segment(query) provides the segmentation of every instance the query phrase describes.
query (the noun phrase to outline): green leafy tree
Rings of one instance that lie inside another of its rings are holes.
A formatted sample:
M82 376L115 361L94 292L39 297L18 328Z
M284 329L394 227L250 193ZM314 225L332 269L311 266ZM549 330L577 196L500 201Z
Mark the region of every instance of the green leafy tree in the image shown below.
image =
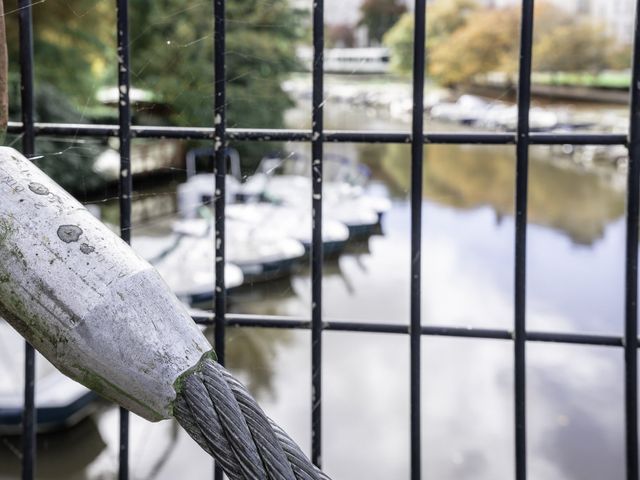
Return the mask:
M116 58L115 51L115 10L111 2L97 2L93 0L51 0L45 3L35 4L32 8L34 40L34 70L36 85L36 92L41 85L49 85L56 89L78 108L75 121L80 120L82 111L97 104L95 97L96 90L112 77L110 70ZM12 2L13 6L7 6L7 34L10 68L15 74L16 80L19 67L19 36L17 2ZM39 121L45 121L40 112L35 112ZM12 96L12 101L19 101L19 96L14 100Z
M359 26L366 26L370 42L378 44L382 42L384 34L395 24L406 11L406 6L398 0L364 0L360 8L361 17L358 23Z
M131 12L131 33L132 85L152 91L159 100L170 107L169 123L176 125L212 126L214 122L213 105L213 13L211 4L207 2L186 6L182 0L132 0L130 4ZM296 43L304 34L300 12L291 9L287 0L273 0L269 2L254 0L239 0L227 3L226 69L227 73L227 126L232 127L278 128L284 127L284 111L294 105L281 88L282 80L298 67L295 53ZM249 170L256 165L266 150L276 146L244 142L233 146L240 150L244 168Z
M98 105L95 94L100 87L117 85L116 14L113 3L90 0L50 0L33 6L36 95L36 121L48 122L112 121L118 116L114 108L107 115ZM168 114L152 121L170 125L213 126L213 13L211 2L184 3L180 0L130 0L129 4L130 22L131 82L133 87L151 91L156 101L164 106ZM256 0L239 0L227 3L227 74L228 126L282 128L284 111L293 104L280 87L283 77L296 68L295 44L304 33L299 12L291 9L287 0L260 1ZM75 147L69 149L39 142L38 153L66 151L53 162L60 167L47 167L46 155L41 164L51 173L50 168L62 168L68 173L78 172L78 188L90 188L91 158L95 154ZM8 6L7 29L12 85L11 117L17 120L19 116L19 49L17 3ZM134 121L150 121L146 106L133 106ZM243 154L254 150L245 148Z
M407 74L411 72L413 63L412 57L413 53L413 43L414 21L413 15L405 12L392 28L384 35L383 40L384 45L388 47L390 52L390 66L391 70L399 74Z
M34 41L35 120L39 122L90 123L97 101L94 93L109 77L110 64L115 61L115 13L112 3L89 0L52 0L45 3L34 4L32 9ZM33 161L65 188L72 191L82 197L84 191L93 191L105 185L95 174L92 168L94 159L104 148L104 141L72 138L64 139L59 138L37 137L36 144L37 157ZM9 66L8 84L9 90L9 119L19 120L20 114L18 4L14 1L6 4L6 26ZM19 148L21 139L9 136L6 142Z
M176 125L213 125L213 42L211 5L206 2L186 6L182 0L132 0L131 5L131 34L132 82L134 86L150 90L171 107L170 121ZM286 0L263 2L255 0L242 0L227 3L227 30L226 49L228 113L229 126L260 127L281 127L283 122L282 113L292 104L280 88L283 77L296 68L295 45L302 32L298 14L290 8Z

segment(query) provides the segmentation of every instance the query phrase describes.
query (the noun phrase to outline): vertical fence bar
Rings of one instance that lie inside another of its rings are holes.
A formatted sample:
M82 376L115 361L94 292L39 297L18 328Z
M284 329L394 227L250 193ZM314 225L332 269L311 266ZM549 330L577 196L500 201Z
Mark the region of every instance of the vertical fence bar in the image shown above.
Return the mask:
M416 480L421 479L421 249L423 170L424 142L424 111L425 41L426 0L415 0L413 67L413 97L411 155L411 250L410 313L410 401L411 479Z
M634 46L632 64L633 71L630 92L630 119L628 145L629 149L629 157L627 189L626 248L625 285L625 340L624 345L625 375L626 451L626 463L627 479L637 480L639 475L638 456L638 416L637 367L637 344L638 328L637 324L638 250L640 167L640 35L639 15L640 0L636 4L636 15L634 35Z
M214 116L215 129L214 148L215 162L214 166L215 180L215 193L214 197L215 219L215 309L216 316L215 329L215 349L220 363L224 363L224 345L226 303L224 270L225 250L225 193L226 159L225 139L226 109L225 60L225 0L214 0L215 29L214 34Z
M322 427L321 423L322 407L322 291L323 252L322 235L322 186L323 164L323 128L324 78L323 74L324 66L324 0L313 0L313 50L312 87L312 204L311 291L312 308L311 315L312 324L311 333L312 402L311 406L312 460L315 465L321 467Z
M130 133L131 119L130 96L129 33L128 8L128 0L116 0L117 18L117 35L119 110L119 142L120 164L119 187L120 227L121 238L129 244L131 239L131 213L132 191L132 177L130 155L130 144L131 138ZM119 480L125 480L129 479L129 412L121 406L120 414L119 463Z
M34 75L32 17L32 2L28 0L18 0L19 14L20 58L21 82L21 114L23 125L23 135L22 144L24 156L31 157L35 154L35 142L34 119L35 110L34 101ZM24 401L22 419L22 480L32 480L35 476L36 448L36 424L37 420L35 402L35 350L29 343L25 341L25 368Z
M214 146L214 166L215 188L214 202L215 236L215 293L214 297L215 309L215 349L219 363L224 364L225 358L225 326L226 304L225 267L225 198L226 190L225 186L226 176L226 80L225 53L226 43L225 0L214 0L214 123L215 127ZM214 468L214 479L223 480L223 470L217 463Z
M525 480L527 473L526 450L526 320L526 247L529 145L529 115L531 99L531 79L534 0L523 0L522 7L518 94L518 114L516 156L516 192L515 207L516 211L515 234L515 265L514 342L515 456L516 480Z

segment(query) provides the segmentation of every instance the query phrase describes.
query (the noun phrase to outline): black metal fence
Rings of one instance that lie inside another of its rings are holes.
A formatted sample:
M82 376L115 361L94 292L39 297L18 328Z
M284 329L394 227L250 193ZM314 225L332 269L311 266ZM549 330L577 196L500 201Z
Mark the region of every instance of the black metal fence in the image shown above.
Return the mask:
M411 479L421 479L421 390L420 379L421 339L422 335L494 339L514 342L514 375L515 479L523 480L527 477L525 348L528 341L623 347L625 362L626 470L628 479L638 479L637 291L640 166L640 33L636 14L630 104L630 125L628 135L532 133L529 128L534 0L522 0L517 129L515 133L423 133L423 113L426 0L415 0L413 91L413 119L411 132L325 131L323 127L323 50L324 0L313 0L312 130L226 128L225 31L225 0L214 0L214 105L216 121L214 128L132 126L130 105L128 9L127 0L116 0L119 91L119 125L39 124L34 122L34 72L31 0L19 0L22 123L9 123L9 133L22 134L23 154L33 156L36 135L61 136L118 137L120 141L120 192L121 236L130 241L132 185L130 162L130 143L132 138L166 138L211 140L215 147L215 219L216 253L215 315L199 317L195 321L215 325L215 347L220 361L224 362L225 326L311 330L311 433L311 457L315 464L320 464L322 443L322 335L325 330L410 335L410 453ZM626 145L629 150L626 226L626 244L625 329L623 337L527 331L525 314L528 163L529 145ZM514 145L516 150L515 241L515 305L512 330L500 330L429 326L421 325L421 226L423 147L427 144L448 144ZM411 143L411 254L410 325L322 321L322 171L323 145L327 142L384 143ZM224 269L225 247L225 143L232 141L283 141L310 142L312 148L313 226L311 257L312 306L309 318L299 318L226 314ZM34 349L26 344L23 434L23 479L34 479L35 466ZM128 479L128 412L121 409L119 479ZM222 478L222 471L216 467L215 478Z

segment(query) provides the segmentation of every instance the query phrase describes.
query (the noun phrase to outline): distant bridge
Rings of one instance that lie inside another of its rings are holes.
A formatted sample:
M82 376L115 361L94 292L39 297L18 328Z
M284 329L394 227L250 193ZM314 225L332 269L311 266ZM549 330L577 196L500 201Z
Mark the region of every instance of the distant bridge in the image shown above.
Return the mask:
M336 48L324 50L324 71L330 73L356 74L361 73L389 73L390 51L384 47L367 47L365 48ZM298 47L297 52L298 58L302 63L306 71L311 71L311 65L313 57L313 50L309 47Z

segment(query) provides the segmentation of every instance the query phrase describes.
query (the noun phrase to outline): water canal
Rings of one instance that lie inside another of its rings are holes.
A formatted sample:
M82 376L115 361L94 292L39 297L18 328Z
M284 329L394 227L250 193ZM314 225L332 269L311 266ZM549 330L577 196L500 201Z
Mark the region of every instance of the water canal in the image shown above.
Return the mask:
M625 169L577 161L584 152L568 155L560 148L532 147L530 168L527 295L527 326L533 330L623 335ZM423 215L423 324L512 329L513 311L515 147L509 146L429 146L425 147ZM536 480L580 480L623 479L624 468L623 353L621 349L544 344L527 345L529 475ZM513 478L513 355L510 341L423 338L423 478L490 480ZM324 336L323 396L323 466L334 479L384 479L409 477L409 340L407 336L326 332ZM409 324L410 213L409 204L410 162L409 145L328 144L326 150L358 159L372 170L371 188L388 192L393 204L383 221L381 234L350 246L348 252L326 263L323 281L325 319ZM303 331L228 329L228 364L254 391L266 411L308 451L310 442L310 333ZM111 479L117 474L117 409L105 406L71 430L39 438L38 479ZM131 456L132 479L211 478L211 461L174 423L151 424L132 418ZM303 269L289 279L243 287L230 293L231 312L307 316L310 309L310 273ZM408 123L367 107L336 105L326 111L326 129L409 129ZM0 480L19 478L18 439L0 437ZM134 234L161 234L170 227L169 218L136 226ZM300 107L291 111L287 122L297 128L305 128L309 113ZM159 202L171 201L173 187L164 185L151 197ZM427 122L430 130L450 131L461 127ZM290 144L285 148L305 152L305 144ZM612 107L606 112L624 117L624 111Z

